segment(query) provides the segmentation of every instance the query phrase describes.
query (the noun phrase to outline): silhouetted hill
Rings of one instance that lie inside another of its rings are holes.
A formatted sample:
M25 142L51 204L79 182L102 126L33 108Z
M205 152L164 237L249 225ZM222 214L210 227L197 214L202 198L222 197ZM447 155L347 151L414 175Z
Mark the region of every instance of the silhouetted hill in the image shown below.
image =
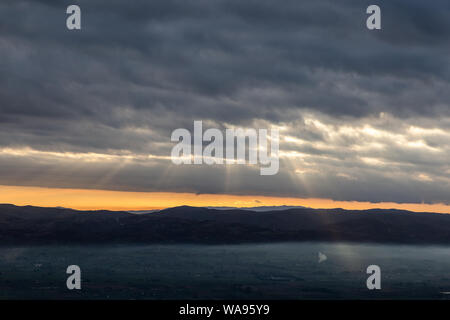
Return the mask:
M99 211L79 211L61 208L19 207L11 205L0 205L0 244L27 244L106 243L229 243L291 241L343 241L426 244L431 243L450 244L450 215L431 213L416 213L398 210L375 210L355 211L339 209L320 210L308 208L299 208L283 210L258 212L238 209L220 210L183 206L145 214L136 214L125 212Z
M243 210L259 212L276 211L283 211L289 209L301 208L305 208L306 207L298 206L289 206L284 205L280 206L268 206L248 207L205 207L210 209L225 210Z

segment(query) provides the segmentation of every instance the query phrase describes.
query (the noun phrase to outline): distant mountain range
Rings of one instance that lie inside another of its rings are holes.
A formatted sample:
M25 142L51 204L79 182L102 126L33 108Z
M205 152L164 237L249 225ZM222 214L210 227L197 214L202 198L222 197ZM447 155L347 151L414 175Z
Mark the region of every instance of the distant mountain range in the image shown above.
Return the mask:
M0 206L0 245L49 244L67 244L72 243L85 244L124 243L202 243L206 244L290 241L337 241L424 244L450 244L450 215L433 213L415 213L406 211L377 209L358 211L338 209L289 208L257 211L253 210L229 208L225 210L182 206L148 213L135 214L128 212L98 211L80 211L62 208L22 207L5 204Z
M306 207L298 206L287 206L284 205L280 206L268 206L248 207L205 207L209 209L226 210L243 210L259 212L276 211L280 211L290 209L304 208Z
M304 208L306 207L298 206L287 206L284 205L280 206L269 206L247 207L204 207L209 209L224 210L243 210L259 212L272 211L280 211L289 209L300 208ZM133 210L127 211L127 212L139 214L146 213L152 213L157 212L162 210L155 209L151 209L153 210Z

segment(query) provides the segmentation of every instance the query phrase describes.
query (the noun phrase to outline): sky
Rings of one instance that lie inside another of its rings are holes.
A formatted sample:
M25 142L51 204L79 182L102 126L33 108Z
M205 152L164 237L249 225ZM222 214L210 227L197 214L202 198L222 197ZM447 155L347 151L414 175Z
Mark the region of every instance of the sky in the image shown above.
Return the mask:
M267 205L310 205L314 207L338 206L351 208L394 207L423 211L450 212L450 2L446 0L421 1L407 0L321 0L313 1L291 0L155 0L149 1L91 0L87 1L1 0L0 5L0 197L0 202L82 208L109 208L132 209L157 208L183 204L244 206ZM194 120L202 120L206 128L280 128L280 170L275 176L260 176L258 167L247 165L174 165L169 157L172 148L171 133L178 128L193 130ZM81 30L67 30L66 25L66 7L72 4L80 5L82 15ZM366 8L371 4L379 5L382 12L382 30L368 30Z

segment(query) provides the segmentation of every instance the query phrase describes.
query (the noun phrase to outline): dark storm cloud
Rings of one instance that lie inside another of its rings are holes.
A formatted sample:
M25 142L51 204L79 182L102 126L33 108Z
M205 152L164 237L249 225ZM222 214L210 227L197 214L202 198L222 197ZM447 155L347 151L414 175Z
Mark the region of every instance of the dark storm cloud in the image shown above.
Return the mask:
M352 162L347 164L349 172L359 174L359 181L327 172L309 176L307 174L298 181L282 162L279 174L270 177L270 183L267 183L267 177L260 176L258 168L235 166L227 168L223 166L178 166L162 161L156 161L150 164L143 162L99 162L86 166L75 160L61 159L48 161L42 160L38 162L26 158L20 159L0 156L0 175L2 183L26 186L36 186L36 183L44 187L82 188L93 189L139 191L160 191L204 193L213 194L254 195L330 198L336 200L345 200L379 202L440 203L449 203L448 192L450 185L448 181L442 181L438 184L419 181L410 176L405 178L398 177L395 169L391 170L387 176L382 176L375 170L360 171ZM19 166L23 168L20 172L13 171ZM324 168L328 168L329 164L324 164Z
M359 116L386 111L403 116L449 114L448 93L436 90L449 87L450 7L447 2L438 1L425 5L418 1L378 1L383 10L383 31L369 32L365 27L367 1L283 1L282 5L274 1L197 0L192 1L136 1L127 5L120 1L78 1L83 13L83 31L74 33L64 28L66 3L59 1L15 1L2 4L2 68L7 75L2 82L5 111L32 115L82 117L119 125L104 115L106 110L127 106L159 112L174 111L192 117L199 116L228 121L264 116L274 120L282 119L285 108L308 108L333 114ZM255 104L244 99L253 89L278 88L280 93L268 104ZM374 101L368 101L346 87L373 94ZM417 102L415 95L416 89L426 92L424 98ZM230 103L227 99L245 100L237 104ZM213 105L203 99L214 98ZM333 74L321 74L322 69Z
M373 1L347 0L343 1L255 0L157 0L147 1L91 0L67 1L5 0L0 3L0 147L21 148L62 152L94 152L106 154L149 154L166 156L170 154L170 133L177 127L192 128L193 119L210 120L212 125L222 128L229 124L251 126L258 120L290 127L289 134L312 143L303 146L283 144L284 151L296 150L311 156L319 164L321 155L356 163L359 154L348 160L349 148L356 144L365 144L361 136L338 135L340 140L332 140L323 129L302 125L302 113L311 113L334 128L366 122L389 132L405 134L404 129L411 124L449 130L450 104L450 2L442 0L427 2L416 0L379 0L375 2L382 8L382 31L370 31L365 28L366 9ZM424 192L428 201L442 200L443 196L435 185L423 192L422 181L407 184L410 180L398 175L392 189L377 181L383 178L359 168L351 172L361 183L347 181L343 184L329 176L328 187L324 176L309 181L316 196L350 199L385 199L399 196L398 201L416 199ZM296 194L297 188L278 179L263 184L258 177L236 185L226 191L212 188L214 174L210 180L190 184L193 191ZM425 163L426 153L392 147L379 156L384 160L409 164L415 171L437 176L431 168L447 170L446 151L433 159L439 163ZM140 182L143 173L131 174L137 167L130 168L122 180L104 184L102 188L154 190L149 184ZM65 26L65 8L71 4L79 4L82 10L82 31L68 31ZM165 189L178 191L182 181L198 181L192 176L183 178L182 169L177 169L177 176L163 185ZM71 178L57 179L61 185L91 186L90 179ZM430 135L425 138L426 144L437 148L448 143L443 135ZM104 171L98 166L91 166L80 177L96 177ZM21 184L21 178L8 175L0 183ZM392 121L372 122L382 112L392 115ZM331 190L336 184L347 188L342 197ZM334 150L326 150L313 143L336 144ZM324 163L324 172L333 173L334 163ZM363 195L363 183L374 187ZM401 195L397 190L403 185L408 186Z

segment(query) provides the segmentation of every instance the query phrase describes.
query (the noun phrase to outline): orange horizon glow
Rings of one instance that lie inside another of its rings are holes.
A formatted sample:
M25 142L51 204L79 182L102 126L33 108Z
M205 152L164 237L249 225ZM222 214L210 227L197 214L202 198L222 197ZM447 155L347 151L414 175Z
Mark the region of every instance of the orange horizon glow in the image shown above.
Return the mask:
M101 210L124 211L161 209L185 205L201 207L211 206L216 207L244 207L271 206L303 206L319 209L341 208L352 210L361 210L378 208L383 209L399 209L420 212L450 213L450 206L445 204L400 203L386 202L373 203L369 202L345 201L337 201L329 199L282 197L247 195L206 194L164 192L138 192L79 189L10 186L0 186L0 203L7 203L21 206L28 205L44 207L62 207L80 210Z

